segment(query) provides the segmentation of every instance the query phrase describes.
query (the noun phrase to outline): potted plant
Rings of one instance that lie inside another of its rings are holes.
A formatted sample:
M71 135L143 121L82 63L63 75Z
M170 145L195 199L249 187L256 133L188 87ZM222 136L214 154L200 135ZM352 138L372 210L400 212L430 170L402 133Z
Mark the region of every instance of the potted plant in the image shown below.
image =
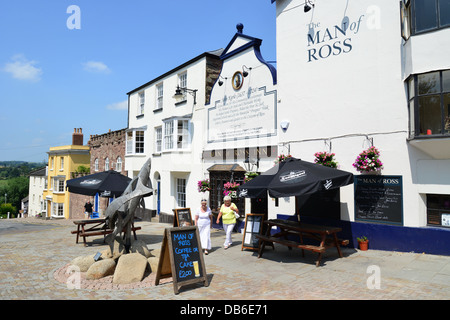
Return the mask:
M359 247L361 251L367 251L368 249L368 243L369 241L367 237L365 236L361 236L363 237L357 237L357 242L358 240Z
M379 150L373 146L360 153L353 164L353 167L358 171L362 173L369 174L380 174L383 168L383 164L379 158L380 154Z
M198 192L204 192L209 191L211 190L210 183L209 179L204 179L206 180L199 180L198 183Z
M333 168L337 168L338 167L338 163L336 162L334 158L335 154L333 153L321 152L317 152L313 155L315 156L314 162L321 165Z

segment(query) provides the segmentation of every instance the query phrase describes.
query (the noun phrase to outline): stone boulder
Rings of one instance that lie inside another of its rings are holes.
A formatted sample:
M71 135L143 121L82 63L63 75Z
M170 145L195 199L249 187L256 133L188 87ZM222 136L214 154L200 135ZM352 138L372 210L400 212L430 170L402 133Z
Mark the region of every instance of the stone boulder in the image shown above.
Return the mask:
M143 279L148 263L147 259L142 255L138 253L132 253L128 254L121 255L118 261L114 275L113 280L113 284L127 284L135 282L139 282Z
M141 240L136 240L131 244L130 251L132 253L138 253L142 255L147 258L148 258L151 256L150 251L149 251L145 242Z
M111 252L111 249L109 245L106 249L101 252L101 258L104 259L112 259L117 260L121 255L126 253L125 249L125 245L123 240L120 236L116 236L113 243L113 252Z
M86 275L86 279L89 280L94 280L102 278L114 274L114 272L116 265L115 260L111 258L103 260L100 260L91 265L87 271Z
M155 272L156 274L157 270L159 261L159 257L149 257L147 260L150 267L150 272Z
M71 265L78 267L80 272L86 272L89 268L89 267L95 263L94 256L96 255L89 255L85 256L80 256L72 260Z

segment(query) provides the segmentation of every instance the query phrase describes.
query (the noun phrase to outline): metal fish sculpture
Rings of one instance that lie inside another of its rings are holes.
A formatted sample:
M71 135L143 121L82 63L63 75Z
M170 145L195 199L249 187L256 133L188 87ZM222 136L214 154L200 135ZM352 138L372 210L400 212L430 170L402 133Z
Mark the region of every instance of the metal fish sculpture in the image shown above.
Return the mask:
M115 199L108 207L105 212L105 216L110 229L114 229L115 230L104 239L110 246L112 252L115 237L119 234L123 232L125 233L125 248L128 253L131 243L131 230L136 210L140 205L145 208L144 198L153 194L153 191L150 178L151 158L149 158L141 169L137 177L134 178L129 184L121 196Z

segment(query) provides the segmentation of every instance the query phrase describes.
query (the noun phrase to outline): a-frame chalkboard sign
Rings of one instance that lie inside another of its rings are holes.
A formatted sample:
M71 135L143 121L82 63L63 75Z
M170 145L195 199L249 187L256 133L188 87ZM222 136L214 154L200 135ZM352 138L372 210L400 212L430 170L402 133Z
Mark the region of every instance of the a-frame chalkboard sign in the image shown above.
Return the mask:
M172 209L174 213L174 216L173 227L183 227L192 226L194 225L192 219L192 217L190 208L179 208L177 209Z
M258 250L259 246L259 239L254 235L260 234L262 230L264 219L264 214L250 214L252 213L246 215L244 231L243 232L243 238L241 251L244 249Z
M190 227L186 227L166 228L164 234L155 282L155 285L159 285L160 279L165 278L172 277L173 281L174 293L178 295L180 286L201 282L207 287L209 284L206 273L203 253L199 239L199 231L195 225Z

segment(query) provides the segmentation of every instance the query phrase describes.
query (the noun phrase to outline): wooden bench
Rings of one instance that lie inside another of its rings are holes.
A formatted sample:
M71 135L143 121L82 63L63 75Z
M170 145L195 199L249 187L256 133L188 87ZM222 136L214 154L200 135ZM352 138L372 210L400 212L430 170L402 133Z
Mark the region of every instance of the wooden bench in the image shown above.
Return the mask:
M277 219L272 219L264 222L268 227L265 235L255 235L259 240L259 246L258 259L262 256L266 243L278 243L288 247L289 249L296 248L302 249L302 255L304 258L304 250L307 250L318 253L318 258L316 262L316 266L320 265L322 254L330 247L336 247L340 258L343 256L339 246L348 245L349 241L340 239L335 235L343 229L339 228L307 224L292 221ZM320 245L303 244L303 237L315 239L319 241ZM300 242L293 241L286 238L291 235L297 236L300 238ZM271 235L271 227L277 227L281 230L278 233Z
M114 230L107 227L105 219L94 219L90 220L86 220L74 221L77 226L77 230L71 231L71 234L77 234L76 243L78 243L79 237L83 237L84 245L87 246L86 237L104 235L104 242L107 235L113 233ZM137 240L136 230L141 230L141 227L135 227L133 222L131 230L133 233L135 240ZM125 227L122 231L125 238ZM86 229L84 228L89 225L94 225Z
M277 238L279 237L269 237L262 235L254 235L259 239L265 241L278 243L289 247L300 248L298 249L309 250L315 252L320 253L325 251L325 247L316 246L312 245L306 245L293 241ZM260 253L258 257L260 257Z

